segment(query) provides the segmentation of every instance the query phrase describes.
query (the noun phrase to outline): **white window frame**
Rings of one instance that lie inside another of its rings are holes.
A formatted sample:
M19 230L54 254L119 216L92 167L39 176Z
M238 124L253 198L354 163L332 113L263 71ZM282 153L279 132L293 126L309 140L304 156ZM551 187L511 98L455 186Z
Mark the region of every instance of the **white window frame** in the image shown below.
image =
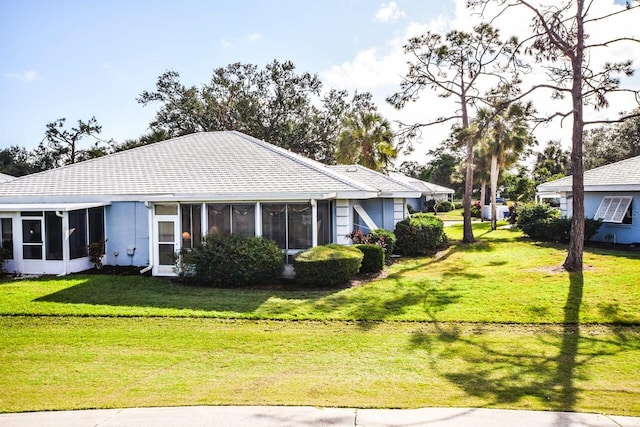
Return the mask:
M602 200L595 214L595 219L601 219L605 222L618 223L622 223L633 199L631 196L605 196Z

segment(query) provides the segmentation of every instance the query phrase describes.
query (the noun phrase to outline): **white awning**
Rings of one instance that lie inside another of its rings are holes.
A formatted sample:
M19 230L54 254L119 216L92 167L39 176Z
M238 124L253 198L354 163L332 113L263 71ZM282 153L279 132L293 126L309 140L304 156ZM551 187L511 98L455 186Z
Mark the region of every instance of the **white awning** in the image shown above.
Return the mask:
M622 223L625 217L633 199L631 196L621 196L617 197L607 196L603 198L594 217L596 219L601 219L605 222Z
M92 203L27 203L5 204L0 204L0 211L5 212L34 211L72 211L81 209L85 209L109 205L111 203L99 202L94 202Z

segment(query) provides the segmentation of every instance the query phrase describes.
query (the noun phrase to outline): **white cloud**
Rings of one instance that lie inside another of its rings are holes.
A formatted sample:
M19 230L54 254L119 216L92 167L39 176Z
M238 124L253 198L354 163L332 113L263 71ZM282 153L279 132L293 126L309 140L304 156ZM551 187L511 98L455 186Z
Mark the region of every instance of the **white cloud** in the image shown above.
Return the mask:
M382 4L378 10L375 15L375 21L382 22L393 22L397 20L405 15L404 11L400 10L396 2L392 0L388 5Z
M232 43L224 38L220 40L220 44L223 49L229 49L233 48L233 43Z
M25 81L32 81L40 78L39 77L38 75L35 71L31 70L28 70L30 71L25 71L21 73L5 73L4 76L6 78Z
M262 39L263 38L262 34L258 33L254 33L247 36L246 39L247 40L251 42L257 41Z

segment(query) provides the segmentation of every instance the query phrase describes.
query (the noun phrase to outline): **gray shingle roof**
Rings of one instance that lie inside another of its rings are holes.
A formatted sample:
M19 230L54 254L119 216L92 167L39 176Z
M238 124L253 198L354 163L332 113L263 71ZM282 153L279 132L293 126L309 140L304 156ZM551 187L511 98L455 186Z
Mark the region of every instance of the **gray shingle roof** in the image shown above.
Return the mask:
M15 177L5 174L0 173L0 183L7 182L11 180L15 179Z
M372 186L382 192L382 195L398 193L415 193L415 195L405 195L405 197L419 197L419 192L415 188L392 177L372 170L359 165L332 165L327 168L337 171L341 174L358 181L366 185Z
M426 195L447 194L451 194L455 193L455 190L442 186L428 182L415 178L410 177L402 174L394 173L389 176L408 185L412 187Z
M622 191L626 190L631 191L640 191L640 156L638 156L618 162L593 169L584 172L584 185L585 191L608 191L613 190ZM538 192L571 191L573 179L571 175L560 179L542 184L538 186Z
M0 202L8 203L27 198L43 202L55 200L69 201L108 200L146 200L162 198L172 199L193 199L201 196L202 200L240 197L254 194L256 198L271 194L274 199L279 195L296 195L337 193L344 195L349 193L358 194L362 197L375 197L378 189L373 182L365 183L343 175L319 163L235 131L198 133L180 137L60 168L18 178L7 184L0 186ZM398 191L405 191L406 187L398 186Z

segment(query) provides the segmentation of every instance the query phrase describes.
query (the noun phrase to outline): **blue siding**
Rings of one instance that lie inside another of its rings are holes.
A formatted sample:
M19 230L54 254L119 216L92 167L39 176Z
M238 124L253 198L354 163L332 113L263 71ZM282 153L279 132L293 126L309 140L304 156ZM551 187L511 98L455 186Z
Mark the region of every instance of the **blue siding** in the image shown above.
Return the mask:
M590 218L594 217L601 202L605 196L633 196L632 206L633 224L625 224L603 223L593 240L598 241L609 241L604 237L607 235L615 235L615 242L623 244L640 243L640 193L618 192L592 192L590 193L585 193L585 217Z
M375 199L355 200L351 203L361 205L378 227L386 229L393 232L395 228L394 217L394 199L380 198ZM366 230L366 226L363 222L360 226L363 230Z
M383 199L383 205L384 203L383 212L383 221L380 227L390 231L394 231L395 227L394 218L394 199Z
M124 265L147 266L149 262L149 213L143 202L118 202L106 207L105 212L106 219L107 255L104 263L108 265ZM133 257L127 254L127 249L134 246L135 250ZM116 258L115 254L116 250L119 254Z
M425 201L424 197L420 197L422 198L414 199L406 199L406 203L411 206L414 211L419 212L423 211L425 208Z

